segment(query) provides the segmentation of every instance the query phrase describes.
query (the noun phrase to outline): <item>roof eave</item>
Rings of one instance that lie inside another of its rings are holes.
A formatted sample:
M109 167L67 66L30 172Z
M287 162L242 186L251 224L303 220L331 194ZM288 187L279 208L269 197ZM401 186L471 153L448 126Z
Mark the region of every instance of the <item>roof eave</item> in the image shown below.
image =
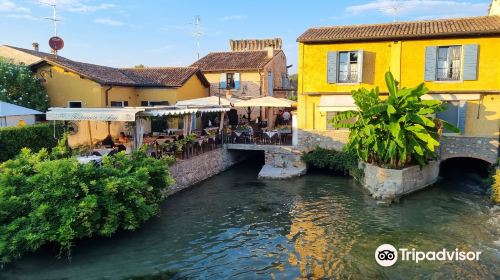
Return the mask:
M364 42L384 41L403 40L412 40L435 39L453 38L460 37L458 38L471 37L486 37L498 35L500 36L500 30L491 30L493 31L469 32L459 32L444 34L431 34L419 35L395 36L363 38L334 39L315 39L311 40L298 38L296 41L299 43L309 44L334 43Z

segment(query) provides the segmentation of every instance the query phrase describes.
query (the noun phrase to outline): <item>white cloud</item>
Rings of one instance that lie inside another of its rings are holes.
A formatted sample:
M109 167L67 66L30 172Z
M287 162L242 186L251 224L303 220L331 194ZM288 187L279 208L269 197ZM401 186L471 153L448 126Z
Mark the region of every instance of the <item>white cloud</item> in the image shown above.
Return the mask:
M227 16L219 18L220 21L231 21L246 20L248 17L244 15L229 15L231 16Z
M13 12L30 13L30 9L28 8L19 6L13 2L8 0L0 0L0 12Z
M115 20L108 18L98 18L94 20L94 23L106 25L115 26L121 26L126 25L123 22Z
M106 10L111 9L116 7L116 5L107 3L97 4L93 5L88 3L88 0L57 0L57 6L59 9L71 12L84 13L93 13L100 10ZM52 4L52 0L42 0L41 3Z
M489 3L475 3L463 1L443 0L405 0L401 1L385 0L375 0L364 4L348 6L345 10L352 15L358 15L381 14L384 16L393 16L396 8L397 14L399 16L411 17L415 19L422 18L439 18L448 17L449 15L462 16L486 15L487 8Z

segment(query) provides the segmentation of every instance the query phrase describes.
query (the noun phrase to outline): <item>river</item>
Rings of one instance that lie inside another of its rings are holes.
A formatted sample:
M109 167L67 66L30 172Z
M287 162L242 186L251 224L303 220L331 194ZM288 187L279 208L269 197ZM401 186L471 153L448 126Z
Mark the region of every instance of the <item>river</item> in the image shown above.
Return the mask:
M0 270L0 279L230 279L294 279L301 278L402 279L500 279L500 208L491 206L485 193L480 191L465 180L442 180L430 188L411 195L388 207L378 205L353 179L318 173L287 181L264 181L256 179L259 167L249 164L241 164L198 185L169 197L163 204L161 216L153 219L136 232L121 232L110 238L95 238L78 242L72 252L72 257L55 258L56 252L46 249L28 256ZM415 248L422 251L454 250L481 251L480 261L424 261L419 263L398 261L393 267L381 267L374 260L374 250L383 243L393 244L396 248Z

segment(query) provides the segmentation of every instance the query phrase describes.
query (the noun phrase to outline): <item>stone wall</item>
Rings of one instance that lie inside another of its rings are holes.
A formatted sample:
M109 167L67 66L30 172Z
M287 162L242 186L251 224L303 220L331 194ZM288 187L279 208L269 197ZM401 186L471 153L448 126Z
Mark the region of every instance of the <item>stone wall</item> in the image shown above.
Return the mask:
M244 153L237 151L230 151L224 148L220 148L185 160L179 161L170 167L171 174L176 181L170 193L174 193L218 174L245 159Z
M393 200L402 196L416 191L435 183L439 175L439 161L433 161L421 169L419 166L412 166L401 170L393 169L386 169L370 164L364 163L364 175L363 184L369 191L372 196L377 199L388 200Z
M456 157L467 157L480 159L488 162L494 164L497 162L499 145L499 138L483 137L455 136L443 136L441 140L440 153L440 159L443 160Z
M348 140L349 132L348 130L330 130L322 131L304 130L300 129L298 132L298 144L297 149L298 149L304 152L309 152L313 150L318 146L322 148L336 150L341 151Z

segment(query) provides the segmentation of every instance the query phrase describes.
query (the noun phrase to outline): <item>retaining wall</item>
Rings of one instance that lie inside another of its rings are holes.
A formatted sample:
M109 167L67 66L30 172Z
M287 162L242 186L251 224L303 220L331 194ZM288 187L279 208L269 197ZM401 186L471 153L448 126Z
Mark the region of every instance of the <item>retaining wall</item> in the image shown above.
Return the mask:
M177 162L170 167L170 173L176 182L172 188L170 193L174 193L214 176L240 162L245 159L244 153L237 151L230 151L224 148L219 148L191 158Z

